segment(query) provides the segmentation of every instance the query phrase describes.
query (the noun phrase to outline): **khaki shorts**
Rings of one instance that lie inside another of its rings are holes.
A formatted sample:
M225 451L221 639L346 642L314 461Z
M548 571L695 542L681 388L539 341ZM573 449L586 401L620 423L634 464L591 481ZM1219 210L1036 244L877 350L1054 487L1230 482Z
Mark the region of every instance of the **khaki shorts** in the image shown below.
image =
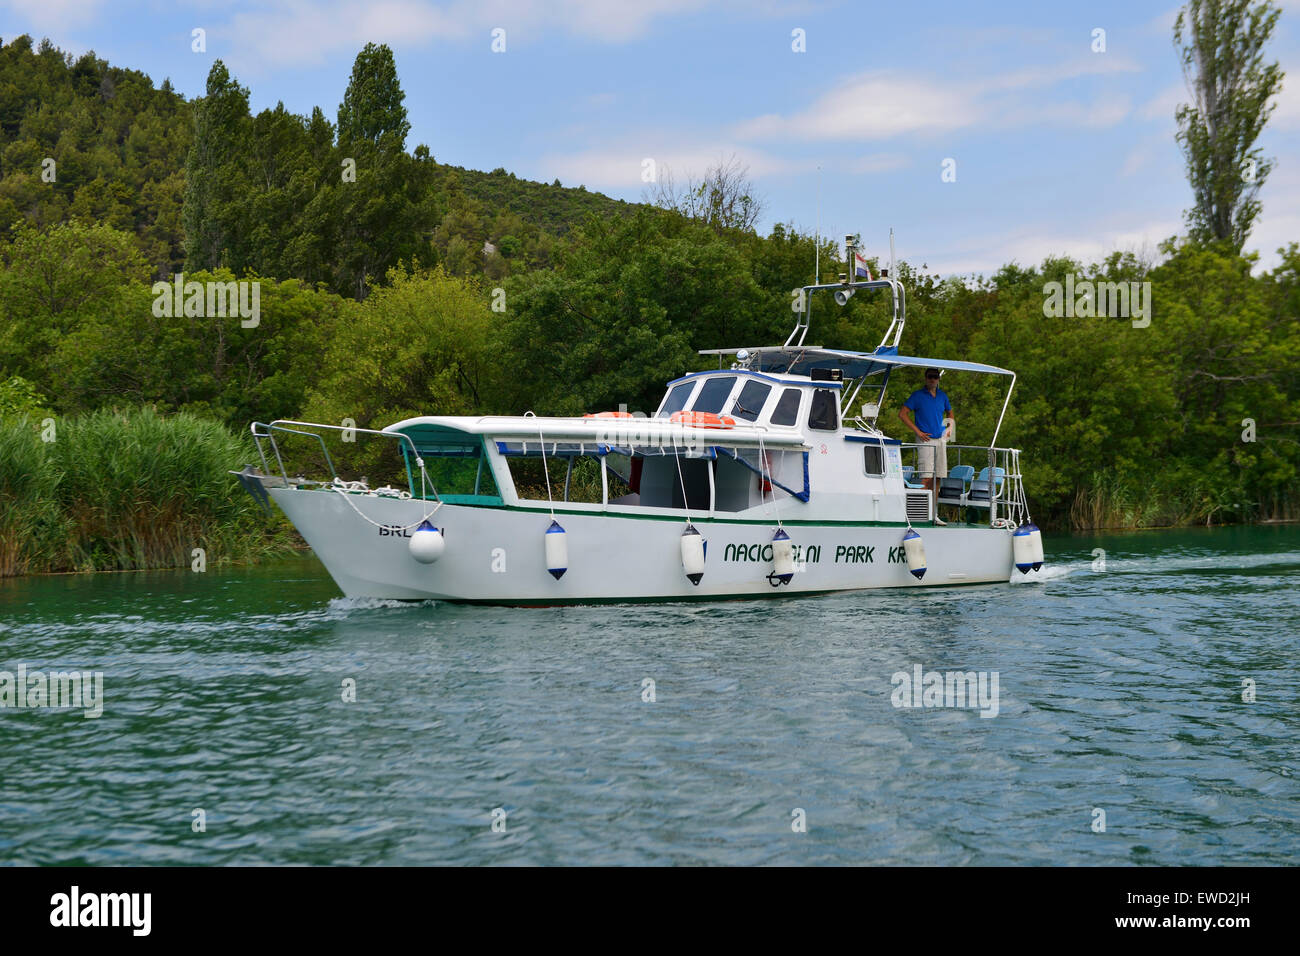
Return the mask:
M918 462L915 477L921 479L932 478L947 478L948 470L946 452L946 439L942 438L928 440L918 446Z

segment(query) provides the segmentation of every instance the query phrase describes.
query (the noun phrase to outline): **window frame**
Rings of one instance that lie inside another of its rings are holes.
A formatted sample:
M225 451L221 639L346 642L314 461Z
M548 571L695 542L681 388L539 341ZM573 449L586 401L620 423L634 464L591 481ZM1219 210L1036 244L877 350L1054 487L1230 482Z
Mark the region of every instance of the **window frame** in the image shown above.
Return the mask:
M769 423L778 427L798 427L799 419L802 407L804 389L797 386L785 385L781 395L776 402L769 417ZM779 422L774 419L782 403L790 392L795 393L796 397L793 413L789 422Z
M878 442L865 442L863 446L864 456L863 460L864 474L869 477L876 478L884 478L887 466L884 446ZM873 472L869 466L868 460L873 450L876 454L880 470Z
M806 421L810 431L835 432L840 429L840 414L839 403L835 390L831 389L818 388L813 390L813 398L810 404ZM832 422L827 426L818 425L814 424L813 416L820 400L826 401L832 411Z
M704 379L703 383L692 397L689 407L689 411L699 411L708 414L722 414L722 410L726 408L736 390L736 385L742 376L732 375L712 376ZM730 380L730 386L728 390L723 396L717 407L712 409L698 409L698 403L712 383Z
M698 381L685 381L672 385L666 393L656 413L655 418L667 417L676 412L689 407L697 391ZM676 390L686 388L686 397L680 408L669 411L665 410L670 397Z
M756 378L748 378L745 382L729 401L728 414L740 421L756 423L761 419L764 411L772 395L773 385ZM741 400L745 393L752 386L766 390L756 410L751 409L753 417L747 417L736 410L737 405L742 404Z

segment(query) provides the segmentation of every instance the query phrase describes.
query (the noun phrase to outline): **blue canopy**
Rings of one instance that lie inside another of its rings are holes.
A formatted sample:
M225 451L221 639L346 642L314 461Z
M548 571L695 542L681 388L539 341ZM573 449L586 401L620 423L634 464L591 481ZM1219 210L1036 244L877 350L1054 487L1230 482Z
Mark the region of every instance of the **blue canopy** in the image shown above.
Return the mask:
M759 371L807 375L814 369L841 369L846 380L879 374L892 367L915 367L1014 376L1014 372L999 367L967 361L898 355L894 349L882 349L873 353L857 352L811 347L778 346L769 348L749 349L754 356L752 368Z

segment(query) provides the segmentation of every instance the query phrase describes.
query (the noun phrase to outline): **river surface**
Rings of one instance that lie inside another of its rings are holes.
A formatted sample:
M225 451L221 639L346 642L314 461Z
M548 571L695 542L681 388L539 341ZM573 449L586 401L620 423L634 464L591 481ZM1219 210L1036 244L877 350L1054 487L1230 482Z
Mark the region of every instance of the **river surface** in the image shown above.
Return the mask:
M1039 579L994 586L867 592L781 601L515 609L344 600L314 558L232 570L53 576L0 581L0 671L102 671L102 710L0 707L0 863L18 864L1294 864L1300 861L1300 529L1294 526L1047 537L1049 564ZM954 696L913 697L901 681L918 669L984 675L984 706Z

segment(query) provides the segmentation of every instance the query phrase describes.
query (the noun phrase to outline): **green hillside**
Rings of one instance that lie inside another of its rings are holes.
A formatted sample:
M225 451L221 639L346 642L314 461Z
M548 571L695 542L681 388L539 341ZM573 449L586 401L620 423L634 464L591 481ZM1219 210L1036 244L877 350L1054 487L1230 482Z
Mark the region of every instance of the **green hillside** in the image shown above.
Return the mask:
M588 216L626 215L636 206L584 189L522 180L501 168L487 173L437 163L424 146L407 153L404 141L352 140L318 108L311 116L296 116L279 105L253 116L248 109L248 93L221 67L204 100L189 102L165 81L158 87L146 73L114 67L90 52L76 59L46 42L22 36L0 44L0 233L22 220L42 228L76 219L105 224L132 234L154 277L162 278L187 268L228 266L236 271L322 283L343 295L362 295L399 257L445 267L451 274L501 277L522 268L551 265L558 244ZM184 214L188 167L211 181L201 209L228 241L219 249L187 250ZM196 120L214 141L218 133L241 145L237 155L194 157ZM413 239L389 245L377 260L348 254L399 223ZM359 162L355 190L344 190L340 170L349 146L376 160L371 168ZM384 201L376 219L369 208L380 192L400 194L397 202ZM485 241L499 251L484 256ZM333 260L330 251L342 245L343 253Z

